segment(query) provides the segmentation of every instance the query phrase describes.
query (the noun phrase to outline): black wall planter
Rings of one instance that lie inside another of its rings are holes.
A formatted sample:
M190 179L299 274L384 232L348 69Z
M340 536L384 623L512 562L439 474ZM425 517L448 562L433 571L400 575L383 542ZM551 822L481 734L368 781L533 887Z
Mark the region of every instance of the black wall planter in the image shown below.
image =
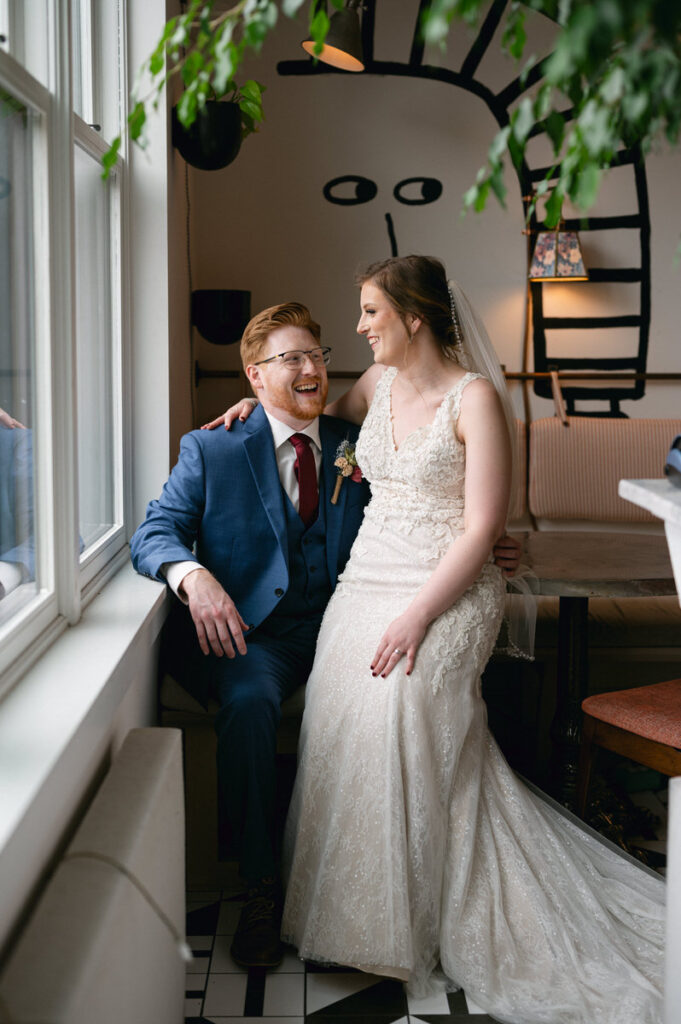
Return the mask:
M194 123L187 129L179 121L175 107L172 112L172 144L190 165L203 170L215 170L225 167L233 161L239 152L241 141L241 113L237 103L231 102L207 101L203 109L198 114Z

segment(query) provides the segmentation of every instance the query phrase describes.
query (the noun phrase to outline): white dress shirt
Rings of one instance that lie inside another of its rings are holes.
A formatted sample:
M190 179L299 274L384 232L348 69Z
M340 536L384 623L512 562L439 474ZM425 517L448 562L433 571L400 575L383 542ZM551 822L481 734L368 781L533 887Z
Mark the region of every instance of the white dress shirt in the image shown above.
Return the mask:
M281 484L296 510L299 511L299 488L294 469L296 457L295 450L289 439L293 433L306 434L311 440L310 448L314 456L318 481L320 472L322 456L318 419L313 420L307 427L298 430L284 423L264 410L271 428L278 470ZM203 567L197 562L187 560L163 564L161 569L170 587L183 602L187 603L186 597L180 588L183 579L190 572Z

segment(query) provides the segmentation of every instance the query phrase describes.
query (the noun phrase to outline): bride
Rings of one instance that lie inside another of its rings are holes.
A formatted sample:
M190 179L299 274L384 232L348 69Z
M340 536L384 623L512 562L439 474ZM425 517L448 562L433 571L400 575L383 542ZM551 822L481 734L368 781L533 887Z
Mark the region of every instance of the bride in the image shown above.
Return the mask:
M484 329L456 284L448 287L443 265L434 258L411 256L374 263L361 278L361 317L358 327L374 353L374 365L327 411L363 425L354 455L373 493L350 558L325 613L307 691L296 781L285 833L286 898L281 935L304 958L402 979L414 994L461 986L487 1013L508 1024L650 1024L661 1021L665 884L629 863L523 786L506 763L487 729L479 679L494 645L503 612L505 583L489 552L503 530L511 485L510 410L500 369Z

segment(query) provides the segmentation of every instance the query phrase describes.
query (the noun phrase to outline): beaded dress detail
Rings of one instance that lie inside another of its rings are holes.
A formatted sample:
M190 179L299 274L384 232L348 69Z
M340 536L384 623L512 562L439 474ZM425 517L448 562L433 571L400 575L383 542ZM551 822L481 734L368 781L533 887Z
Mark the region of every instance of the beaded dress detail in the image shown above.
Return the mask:
M493 648L503 613L505 583L490 558L476 581L449 610L432 623L418 651L413 674L406 676L404 658L386 679L371 676L370 665L385 627L403 612L463 528L465 449L455 432L463 389L481 374L467 373L445 396L431 423L412 432L396 449L391 420L391 386L397 370L389 368L380 379L356 447L357 459L373 494L346 567L326 611L308 684L296 780L285 836L286 897L282 933L304 959L346 965L405 980L414 995L460 986L493 1017L509 1024L650 1024L661 1021L665 884L620 857L527 789L509 768L488 731L479 679Z

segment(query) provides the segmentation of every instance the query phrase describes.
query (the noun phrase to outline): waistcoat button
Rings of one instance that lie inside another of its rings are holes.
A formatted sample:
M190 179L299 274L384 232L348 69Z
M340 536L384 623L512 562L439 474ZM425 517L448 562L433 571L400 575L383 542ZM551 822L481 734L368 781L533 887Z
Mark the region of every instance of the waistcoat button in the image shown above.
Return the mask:
M274 592L275 596L279 597L283 596L284 592L283 588L277 587Z

